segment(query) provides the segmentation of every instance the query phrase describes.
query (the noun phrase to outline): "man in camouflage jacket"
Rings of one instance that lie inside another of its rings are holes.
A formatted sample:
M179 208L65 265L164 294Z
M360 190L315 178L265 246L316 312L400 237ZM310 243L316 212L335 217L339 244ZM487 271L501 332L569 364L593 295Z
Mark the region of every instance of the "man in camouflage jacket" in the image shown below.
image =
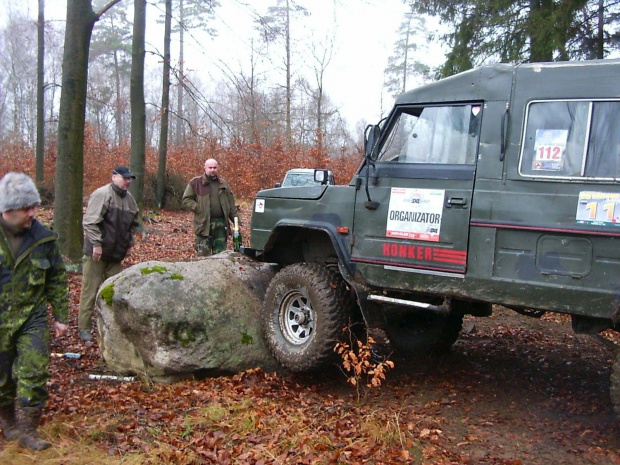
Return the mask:
M20 445L36 450L46 449L50 444L40 438L37 431L43 408L48 398L47 390L50 336L47 321L47 303L53 307L55 337L63 336L67 332L68 303L66 271L56 243L56 235L34 218L35 208L40 202L38 191L30 178L22 173L7 173L0 181L0 426L6 439L19 439Z

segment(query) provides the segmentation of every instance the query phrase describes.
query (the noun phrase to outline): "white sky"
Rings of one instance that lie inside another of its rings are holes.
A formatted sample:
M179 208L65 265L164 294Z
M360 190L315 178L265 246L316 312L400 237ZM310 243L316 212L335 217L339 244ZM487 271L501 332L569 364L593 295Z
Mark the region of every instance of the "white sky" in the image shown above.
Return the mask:
M358 121L376 122L390 110L393 100L386 92L382 92L385 68L389 57L393 51L397 31L406 10L402 0L296 0L297 4L304 6L310 14L299 23L294 19L292 37L299 52L292 57L294 71L305 74L309 79L310 60L307 44L313 36L317 42L330 35L334 36L335 43L333 57L326 69L324 81L325 91L334 105L338 107L352 129ZM203 84L221 80L219 68L226 66L236 73L242 68L248 74L251 52L251 37L256 37L251 17L251 10L264 15L268 7L276 4L276 0L220 0L222 6L216 9L216 20L209 25L218 30L218 37L213 39L194 30L185 36L185 69L194 71ZM163 26L156 24L157 10L164 7L149 2L147 9L147 41L159 50L163 50ZM5 13L9 7L28 11L28 15L36 19L38 0L0 0L0 20L4 22ZM66 16L66 0L46 0L46 19L64 20ZM172 59L178 58L178 44L173 44ZM275 61L265 67L273 70L281 61ZM132 8L132 0L122 0L125 7ZM275 74L279 82L284 82L283 74ZM439 63L443 57L439 52L435 58Z

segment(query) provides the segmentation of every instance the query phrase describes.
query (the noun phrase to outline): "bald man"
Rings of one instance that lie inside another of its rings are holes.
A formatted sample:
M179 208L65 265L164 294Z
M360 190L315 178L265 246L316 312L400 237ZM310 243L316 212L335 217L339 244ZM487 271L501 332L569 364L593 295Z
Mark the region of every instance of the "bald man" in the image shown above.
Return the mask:
M195 247L198 255L203 257L222 252L226 249L227 239L230 229L229 225L233 222L237 212L233 194L228 183L219 176L217 160L211 158L206 160L204 164L204 174L194 178L188 183L182 198L183 206L194 213L194 221Z

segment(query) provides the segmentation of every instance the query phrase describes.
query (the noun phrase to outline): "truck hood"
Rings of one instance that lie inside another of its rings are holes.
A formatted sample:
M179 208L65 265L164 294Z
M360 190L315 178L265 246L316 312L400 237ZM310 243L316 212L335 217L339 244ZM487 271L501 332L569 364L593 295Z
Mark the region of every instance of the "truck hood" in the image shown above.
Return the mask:
M257 193L256 198L271 198L292 199L315 200L320 198L328 187L327 185L319 185L315 186L284 187L262 190Z

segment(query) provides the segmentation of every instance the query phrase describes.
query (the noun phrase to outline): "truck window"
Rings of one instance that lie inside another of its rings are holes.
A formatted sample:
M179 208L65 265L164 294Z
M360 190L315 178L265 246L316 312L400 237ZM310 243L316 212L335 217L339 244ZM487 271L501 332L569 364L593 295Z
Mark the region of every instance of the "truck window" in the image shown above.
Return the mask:
M406 108L401 109L390 129L378 160L404 163L447 164L474 164L477 150L481 115L481 105L458 105L456 106L437 106Z
M283 179L282 187L289 187L310 186L315 185L314 177L314 173L287 173L284 180Z
M620 153L620 102L590 101L552 101L550 102L533 102L529 104L526 116L526 124L520 163L520 173L525 176L560 178L587 178L613 179L618 177Z
M585 168L585 176L589 177L618 179L620 176L620 102L593 102L593 114Z

